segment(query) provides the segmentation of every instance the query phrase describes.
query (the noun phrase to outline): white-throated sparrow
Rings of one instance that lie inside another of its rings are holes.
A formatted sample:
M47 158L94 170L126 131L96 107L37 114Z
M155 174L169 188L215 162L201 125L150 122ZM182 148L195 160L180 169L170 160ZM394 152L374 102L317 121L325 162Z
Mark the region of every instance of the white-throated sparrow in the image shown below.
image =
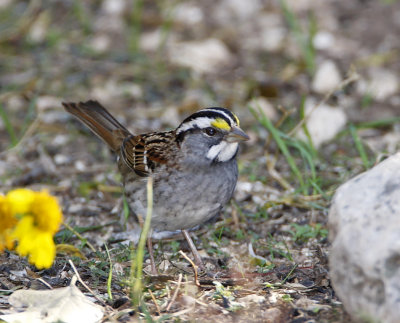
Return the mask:
M181 230L187 240L198 265L201 265L201 259L187 231L192 228L207 221L217 214L230 199L235 188L238 176L236 157L238 150L238 142L250 139L240 128L238 117L225 108L206 108L191 115L182 122L175 130L137 135L133 135L123 126L103 107L96 100L77 103L62 103L66 110L85 124L117 154L119 169L122 175L125 194L131 210L142 217L146 216L146 185L144 179L149 176L153 176L153 196L154 202L151 228L155 231L168 231Z

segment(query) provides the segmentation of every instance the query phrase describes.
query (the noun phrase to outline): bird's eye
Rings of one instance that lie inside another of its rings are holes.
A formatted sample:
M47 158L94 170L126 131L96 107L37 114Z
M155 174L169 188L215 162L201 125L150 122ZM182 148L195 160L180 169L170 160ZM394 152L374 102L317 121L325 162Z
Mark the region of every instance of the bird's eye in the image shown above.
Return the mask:
M208 127L204 129L204 132L209 136L214 136L216 134L216 130L212 127Z

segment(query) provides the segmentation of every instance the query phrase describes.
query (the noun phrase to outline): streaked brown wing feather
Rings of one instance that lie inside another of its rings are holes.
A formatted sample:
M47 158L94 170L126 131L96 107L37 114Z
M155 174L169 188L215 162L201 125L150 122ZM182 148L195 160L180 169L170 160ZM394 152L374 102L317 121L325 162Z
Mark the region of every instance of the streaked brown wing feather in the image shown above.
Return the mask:
M159 165L168 163L168 157L173 148L177 148L174 138L174 132L161 132L159 133L153 133L126 137L121 147L121 155L122 159L130 169L131 169L140 176L145 177L155 170Z

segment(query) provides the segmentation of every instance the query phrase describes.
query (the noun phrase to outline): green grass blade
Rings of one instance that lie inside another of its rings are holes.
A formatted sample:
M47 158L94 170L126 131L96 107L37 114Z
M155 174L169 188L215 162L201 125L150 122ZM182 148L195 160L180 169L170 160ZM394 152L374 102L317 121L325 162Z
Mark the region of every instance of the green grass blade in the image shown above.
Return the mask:
M136 258L131 262L135 262L134 266L135 270L135 278L133 281L133 287L131 290L131 297L133 301L134 306L138 307L141 303L142 297L142 283L143 267L144 251L146 243L148 232L149 234L153 207L153 180L150 175L147 182L147 212L136 252ZM132 276L132 269L131 274Z
M113 269L112 262L108 247L107 248L107 244L105 244L105 247L106 251L110 266L108 275L107 284L107 293L110 301L111 300L113 299L113 298L111 290L112 276Z
M144 0L137 0L133 2L133 9L131 13L131 23L128 42L129 46L130 53L133 55L138 53L140 36L142 27L142 14L143 10Z
M350 133L352 137L355 144L357 150L362 160L365 169L367 169L370 167L370 163L362 142L361 141L357 133L356 127L352 124L349 127Z
M81 25L81 29L84 33L89 34L91 30L92 26L91 22L92 20L86 11L84 6L82 2L78 0L74 0L73 2L72 9L73 14L75 15L76 19L80 24Z
M310 75L313 75L315 70L315 51L313 47L312 38L316 30L315 17L313 22L311 18L308 32L309 34L304 33L300 26L298 20L292 10L291 11L285 0L280 0L279 2L285 19L288 24L290 29L295 37L297 43L302 53L302 55L308 71Z
M36 97L32 99L29 104L27 113L26 113L20 133L20 138L22 138L34 118L36 103Z
M291 140L290 142L289 140L289 145L298 150L301 156L308 166L311 176L311 178L307 180L309 181L313 181L315 182L317 177L316 170L314 162L314 158L312 154L311 148L304 146L306 145L299 140ZM315 194L315 191L312 193Z
M306 188L304 184L304 180L302 175L296 164L296 163L289 150L285 141L283 140L279 130L275 128L275 127L272 123L260 109L258 109L258 115L256 112L251 106L250 109L253 114L259 121L271 134L273 138L277 144L280 150L286 159L292 171L297 178L303 191L303 194L306 194Z
M129 206L125 193L123 196L123 213L124 221L127 222L129 217L130 212L129 207Z
M379 128L392 126L392 125L400 122L400 117L395 117L393 118L377 120L355 124L355 128L359 129L374 128Z
M10 138L11 143L11 147L13 147L17 145L18 141L16 134L12 125L2 104L0 104L0 118L2 119L5 126L7 132Z
M317 150L316 150L312 140L312 138L309 132L306 122L303 122L302 127L303 130L313 154L315 157L317 154ZM302 96L300 107L300 116L302 121L306 118L305 107L305 103L306 99L305 96Z
M316 180L312 179L314 180L310 180L310 184L313 186L314 190L314 194L319 194L326 200L330 200L330 196L317 184Z

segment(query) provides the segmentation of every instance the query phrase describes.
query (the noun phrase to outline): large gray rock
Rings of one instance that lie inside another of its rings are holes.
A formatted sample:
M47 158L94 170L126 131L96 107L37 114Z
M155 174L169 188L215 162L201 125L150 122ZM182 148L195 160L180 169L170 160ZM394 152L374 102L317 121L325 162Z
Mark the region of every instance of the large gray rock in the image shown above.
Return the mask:
M400 154L396 153L370 170L352 179L341 186L336 192L329 215L330 237L332 244L330 259L331 279L335 290L349 314L360 321L393 323L400 322Z

